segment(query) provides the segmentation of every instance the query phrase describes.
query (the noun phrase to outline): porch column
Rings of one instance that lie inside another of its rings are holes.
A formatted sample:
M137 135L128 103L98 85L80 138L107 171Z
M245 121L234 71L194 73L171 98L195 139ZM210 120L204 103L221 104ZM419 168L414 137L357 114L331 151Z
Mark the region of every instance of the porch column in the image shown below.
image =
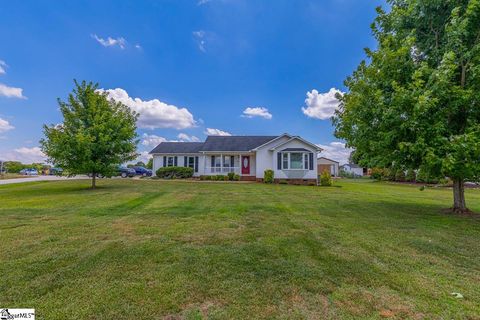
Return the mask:
M221 165L220 168L221 168L220 173L223 174L223 165L224 159L223 154L220 154L221 159L220 164Z

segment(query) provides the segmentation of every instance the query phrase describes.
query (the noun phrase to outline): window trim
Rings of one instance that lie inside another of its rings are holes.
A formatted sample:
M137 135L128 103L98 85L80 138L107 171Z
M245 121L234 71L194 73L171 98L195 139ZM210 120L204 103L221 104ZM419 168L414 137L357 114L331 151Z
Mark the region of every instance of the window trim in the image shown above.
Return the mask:
M195 156L186 156L187 160L186 168L187 167L191 167L189 168L195 169ZM191 162L193 163L190 163Z
M310 155L309 157L310 152L300 152L296 151L298 152L278 152L281 154L281 170L290 170L294 171L297 170L306 171L304 170L310 171ZM296 154L301 154L302 156L301 160L302 168L291 168L291 153ZM286 168L285 164L287 164Z
M167 159L166 163L166 167L171 167L175 166L175 156L167 156L166 159L167 157L166 161ZM170 163L170 159L171 161L171 166Z

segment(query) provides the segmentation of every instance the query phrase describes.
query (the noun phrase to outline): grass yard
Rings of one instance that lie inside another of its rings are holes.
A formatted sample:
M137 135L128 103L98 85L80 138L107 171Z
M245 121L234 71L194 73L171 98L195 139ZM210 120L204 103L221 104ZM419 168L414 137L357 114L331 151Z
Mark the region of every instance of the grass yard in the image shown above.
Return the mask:
M332 188L260 184L125 180L100 180L98 190L88 190L89 181L38 182L0 186L0 307L35 307L39 319L221 319L381 319L480 319L480 219L445 215L441 210L451 205L452 191L443 189L428 189L420 192L417 187L359 180L338 182ZM480 213L480 190L467 190L467 203L472 210ZM451 292L460 292L464 299L453 298Z

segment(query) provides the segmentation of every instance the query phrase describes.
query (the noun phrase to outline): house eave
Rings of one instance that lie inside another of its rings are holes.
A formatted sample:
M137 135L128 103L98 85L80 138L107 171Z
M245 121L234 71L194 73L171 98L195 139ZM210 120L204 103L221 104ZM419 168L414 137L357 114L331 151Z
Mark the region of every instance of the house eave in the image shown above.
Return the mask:
M302 138L298 136L294 136L285 142L273 147L274 148L270 148L269 151L274 151L286 144L296 139L297 140L299 140L304 143L312 147L318 152L321 152L323 149L314 144L310 142L305 140Z

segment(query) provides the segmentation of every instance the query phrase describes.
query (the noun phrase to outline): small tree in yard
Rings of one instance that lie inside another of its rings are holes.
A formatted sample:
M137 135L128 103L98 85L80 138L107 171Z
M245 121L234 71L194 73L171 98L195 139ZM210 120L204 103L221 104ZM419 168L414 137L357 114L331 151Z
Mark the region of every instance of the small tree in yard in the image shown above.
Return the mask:
M378 15L372 27L374 35L378 43L376 51L366 49L368 60L361 63L353 74L345 82L349 92L339 98L341 102L333 121L336 128L335 136L346 139L348 147L355 148L354 160L362 166L377 167L397 167L418 170L424 175L449 178L453 180L453 211L459 213L468 212L464 194L464 181L480 179L480 0L449 1L427 0L387 0L391 9L388 13L379 8Z
M320 176L320 185L323 186L331 186L332 184L332 180L330 172L326 171L323 171Z
M63 117L63 123L55 126L44 125L45 138L40 141L43 151L51 162L68 171L70 175L86 173L90 173L92 177L92 188L96 188L96 175L112 176L118 165L127 161L133 160L137 157L136 150L137 141L136 126L137 114L121 103L108 99L106 94L98 91L98 84L88 83L84 81L80 84L75 81L75 88L68 98L67 102L58 101Z
M147 163L146 166L147 169L153 169L153 158L150 158Z

